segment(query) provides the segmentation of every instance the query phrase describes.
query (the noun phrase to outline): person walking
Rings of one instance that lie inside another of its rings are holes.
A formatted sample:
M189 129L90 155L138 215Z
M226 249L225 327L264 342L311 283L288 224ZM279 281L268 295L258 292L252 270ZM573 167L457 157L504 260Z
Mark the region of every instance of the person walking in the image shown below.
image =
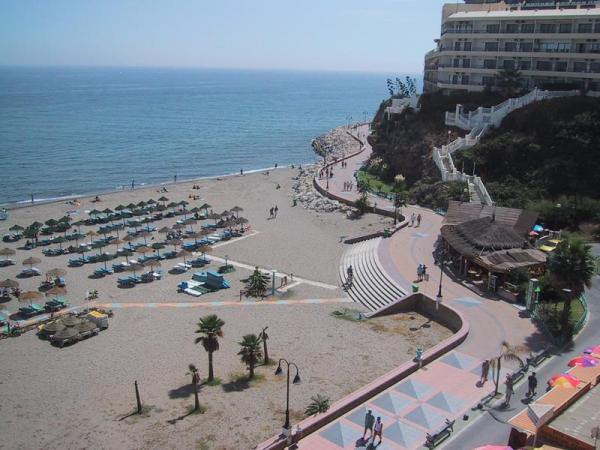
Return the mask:
M350 286L352 285L353 275L353 270L352 265L349 265L347 269L347 285Z
M273 207L271 207L269 211L269 215L270 213L269 217L272 218L273 216Z
M374 446L375 444L375 438L379 436L379 442L377 445L381 444L382 440L382 435L383 425L381 421L381 417L377 417L377 419L374 425L373 444Z
M417 270L417 281L419 281L419 282L423 280L423 265L421 264L419 264Z
M414 212L411 215L410 221L410 225L411 227L415 225L414 224L416 216Z
M422 266L422 279L425 281L429 281L429 275L427 273L427 267L424 263Z
M275 218L276 218L278 213L278 209L277 205L275 205L273 210L274 212Z
M482 370L481 374L480 383L483 386L487 382L489 374L490 365L490 361L487 359L483 361L482 366Z
M421 218L422 219L420 212L417 216L416 221L417 219L417 227L419 227L421 222Z
M532 372L530 376L528 378L528 388L527 397L530 398L534 396L535 396L538 382L537 380L536 373Z
M510 406L510 401L512 396L514 392L514 387L513 382L511 376L507 374L505 383L506 385L505 399L504 406L506 407Z
M375 421L375 418L373 414L372 415L372 410L368 410L365 416L364 426L364 430L362 438L364 442L367 431L369 431L369 437L373 437L373 429Z

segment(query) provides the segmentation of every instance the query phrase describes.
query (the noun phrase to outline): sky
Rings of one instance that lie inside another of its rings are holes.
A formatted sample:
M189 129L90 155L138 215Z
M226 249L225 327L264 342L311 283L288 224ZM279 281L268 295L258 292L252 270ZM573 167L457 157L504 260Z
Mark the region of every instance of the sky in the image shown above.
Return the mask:
M433 40L440 35L441 5L449 0L140 0L0 0L0 65L55 66L104 66L193 67L374 72L385 73L422 73L424 54L435 46Z

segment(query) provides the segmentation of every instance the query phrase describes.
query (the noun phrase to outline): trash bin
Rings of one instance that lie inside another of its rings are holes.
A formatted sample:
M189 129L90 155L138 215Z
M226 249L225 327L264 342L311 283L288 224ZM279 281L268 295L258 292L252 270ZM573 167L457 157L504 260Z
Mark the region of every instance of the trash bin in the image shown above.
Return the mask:
M425 275L424 273L424 278L427 283L429 280L429 275L427 272Z
M391 232L390 232L389 228L385 228L383 232L383 237L385 238L389 238L391 236Z
M416 284L412 284L412 291L413 293L417 293L419 290L419 286Z

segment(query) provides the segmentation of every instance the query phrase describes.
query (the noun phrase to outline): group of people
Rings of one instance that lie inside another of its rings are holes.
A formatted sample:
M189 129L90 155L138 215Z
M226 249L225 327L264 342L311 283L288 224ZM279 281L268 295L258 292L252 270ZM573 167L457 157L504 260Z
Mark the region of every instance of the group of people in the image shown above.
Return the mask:
M506 388L505 392L505 396L504 407L510 406L510 402L511 398L514 393L514 382L510 373L506 375L505 384ZM531 399L536 395L536 391L538 383L536 372L532 372L528 378L528 390L526 394L527 399ZM480 381L480 385L483 386L488 380L489 372L492 364L490 360L487 359L482 362L482 371Z
M383 425L381 421L381 416L376 419L372 412L372 410L368 410L365 416L365 424L362 439L366 444L365 437L368 430L370 435L368 439L372 439L372 446L378 446L382 441L382 437ZM378 437L380 442L376 445L374 440Z
M342 162L341 160L341 167L343 168L347 167L347 163L344 159Z
M343 185L343 191L352 191L354 186L354 183L351 181L345 181Z
M422 218L420 213L416 215L415 215L414 211L411 215L410 221L410 225L408 226L413 227L415 224L415 220L416 222L416 227L419 227L421 222Z
M333 171L332 167L325 168L320 170L319 175L319 179L328 178L332 178L333 176Z
M417 268L417 281L426 281L428 280L427 267L425 264L419 264Z
M278 208L276 204L275 206L270 208L269 213L269 218L272 219L276 218L278 213Z

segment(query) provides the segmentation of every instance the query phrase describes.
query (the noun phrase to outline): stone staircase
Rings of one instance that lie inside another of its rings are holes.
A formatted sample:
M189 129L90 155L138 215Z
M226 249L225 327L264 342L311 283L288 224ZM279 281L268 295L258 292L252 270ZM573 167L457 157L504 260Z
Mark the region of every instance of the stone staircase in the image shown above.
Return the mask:
M360 242L350 246L344 254L340 263L339 271L342 284L347 282L347 267L352 264L353 272L353 284L346 292L352 300L366 307L371 311L375 311L406 295L406 291L399 286L384 270L379 261L378 254L378 247L381 237Z

